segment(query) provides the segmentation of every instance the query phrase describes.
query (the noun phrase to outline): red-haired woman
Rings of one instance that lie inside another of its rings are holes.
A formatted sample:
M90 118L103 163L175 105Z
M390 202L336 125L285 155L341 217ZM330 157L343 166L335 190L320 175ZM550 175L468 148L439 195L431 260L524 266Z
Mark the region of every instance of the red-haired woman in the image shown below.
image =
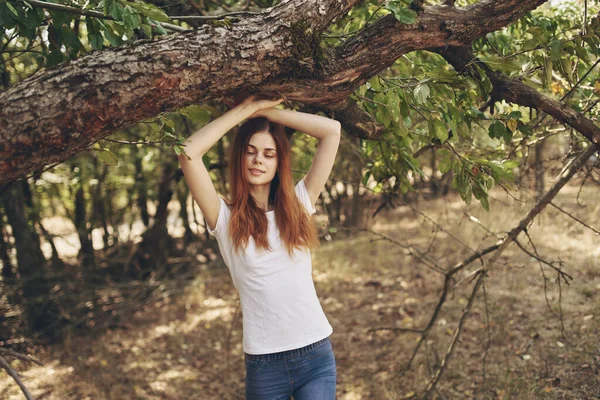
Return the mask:
M331 400L336 398L336 362L329 336L333 331L318 300L313 282L310 249L318 244L316 228L310 217L315 211L314 205L332 170L340 139L341 127L338 121L316 115L275 108L282 100L261 100L251 96L195 133L185 142L187 156L180 154L179 160L192 195L205 217L209 232L215 236L240 298L243 317L243 347L246 371L245 394L251 400L282 400L293 396L294 400ZM229 161L229 178L230 194L228 202L218 196L201 158L227 132L246 119L233 141ZM308 134L320 140L309 172L295 186L292 180L289 144L282 125Z

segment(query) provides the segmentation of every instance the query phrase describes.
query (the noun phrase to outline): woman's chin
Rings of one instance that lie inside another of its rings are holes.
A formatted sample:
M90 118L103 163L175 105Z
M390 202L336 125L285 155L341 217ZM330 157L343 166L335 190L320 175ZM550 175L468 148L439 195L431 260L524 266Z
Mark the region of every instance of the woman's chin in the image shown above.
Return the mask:
M268 184L270 183L272 179L270 181L267 177L260 175L262 176L257 176L249 173L248 177L248 181L250 184L259 185L263 185Z

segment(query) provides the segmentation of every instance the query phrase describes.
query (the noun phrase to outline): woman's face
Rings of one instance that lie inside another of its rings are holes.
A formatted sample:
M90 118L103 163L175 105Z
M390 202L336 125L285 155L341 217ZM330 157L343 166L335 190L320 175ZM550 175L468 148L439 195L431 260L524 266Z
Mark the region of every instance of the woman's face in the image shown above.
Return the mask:
M256 132L250 139L248 146L245 150L246 171L248 182L253 185L257 185L270 184L274 177L277 171L278 161L278 156L276 150L276 144L271 134L267 132Z

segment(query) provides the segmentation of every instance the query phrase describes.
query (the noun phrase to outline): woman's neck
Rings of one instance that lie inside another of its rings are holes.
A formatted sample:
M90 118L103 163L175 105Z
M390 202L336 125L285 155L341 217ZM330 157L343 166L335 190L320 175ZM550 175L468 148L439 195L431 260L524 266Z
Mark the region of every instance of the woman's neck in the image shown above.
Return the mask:
M270 183L263 185L250 185L250 194L254 199L258 206L262 208L266 212L271 210L269 206Z

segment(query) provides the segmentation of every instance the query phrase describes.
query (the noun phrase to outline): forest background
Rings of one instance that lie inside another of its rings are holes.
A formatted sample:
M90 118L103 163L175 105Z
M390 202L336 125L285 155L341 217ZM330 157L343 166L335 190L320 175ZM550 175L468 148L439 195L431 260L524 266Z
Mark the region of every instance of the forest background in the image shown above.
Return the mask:
M233 99L247 93L285 97L284 107L328 116L342 122L343 137L332 176L319 200L316 218L323 244L313 252L313 271L318 294L334 329L332 339L338 367L339 399L468 398L488 399L529 398L600 399L599 297L600 131L598 127L600 24L598 3L585 0L331 1L246 1L0 0L0 362L0 398L117 399L243 398L244 381L240 303L216 245L186 187L177 160L185 138L229 109ZM227 152L232 136L228 133L203 159L220 194L227 194ZM308 171L317 143L310 136L289 130L297 181Z

